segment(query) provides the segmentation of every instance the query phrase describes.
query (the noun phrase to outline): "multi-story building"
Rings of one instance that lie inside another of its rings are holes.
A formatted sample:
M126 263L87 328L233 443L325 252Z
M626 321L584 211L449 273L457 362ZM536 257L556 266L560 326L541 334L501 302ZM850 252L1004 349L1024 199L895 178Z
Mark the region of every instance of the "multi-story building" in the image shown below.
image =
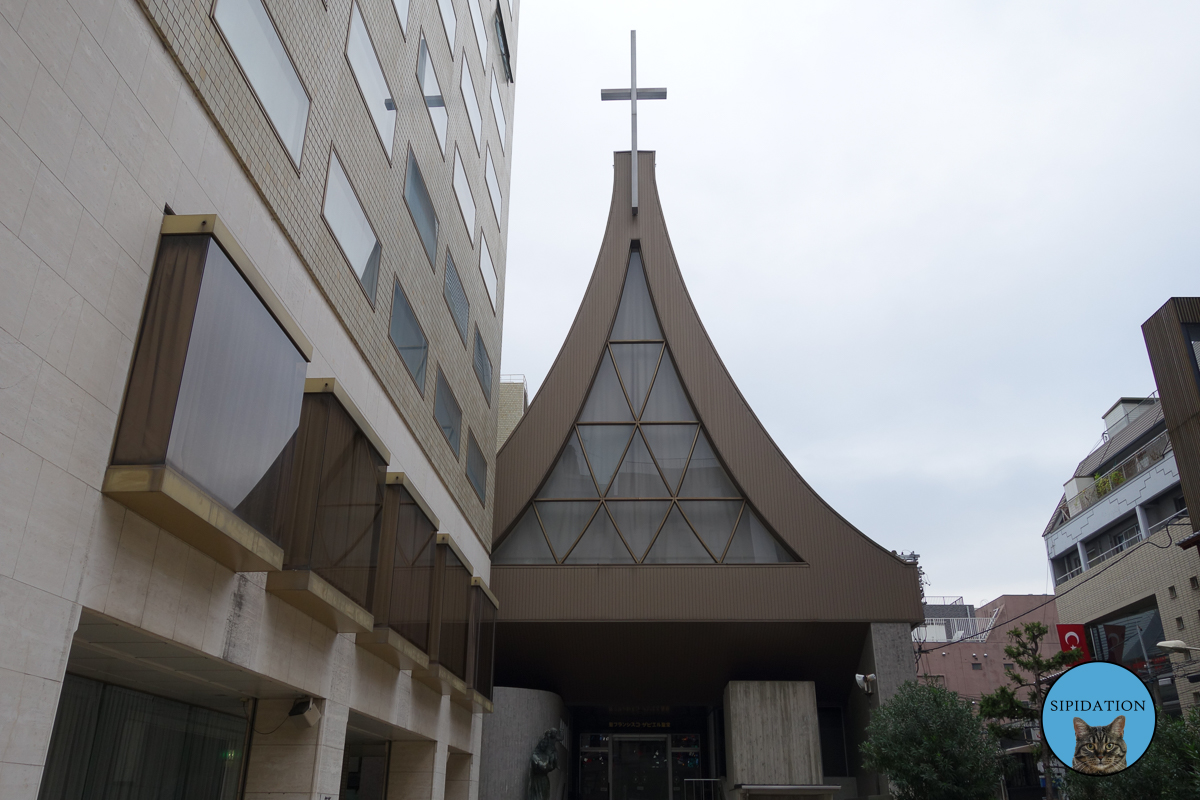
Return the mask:
M483 715L489 708L494 597L489 589L498 370L501 344L518 8L515 0L20 0L0 4L0 795L7 800L124 796L249 797L475 797Z
M1180 482L1175 453L1157 394L1142 398L1121 397L1103 416L1105 429L1100 442L1076 467L1043 535L1055 581L1058 616L1062 623L1084 624L1091 657L1120 663L1137 672L1148 684L1156 700L1171 714L1200 701L1172 666L1169 653L1157 644L1200 626L1200 585L1196 584L1200 566L1194 554L1174 545L1193 530Z

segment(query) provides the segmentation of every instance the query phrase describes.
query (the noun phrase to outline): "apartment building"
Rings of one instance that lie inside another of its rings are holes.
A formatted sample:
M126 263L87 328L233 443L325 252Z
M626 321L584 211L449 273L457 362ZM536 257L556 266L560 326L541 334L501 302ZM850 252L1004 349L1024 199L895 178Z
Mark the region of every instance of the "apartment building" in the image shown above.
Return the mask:
M6 800L126 796L473 799L477 794L482 717L491 710L492 640L497 601L489 587L497 410L519 9L514 0L14 0L0 4L0 792Z

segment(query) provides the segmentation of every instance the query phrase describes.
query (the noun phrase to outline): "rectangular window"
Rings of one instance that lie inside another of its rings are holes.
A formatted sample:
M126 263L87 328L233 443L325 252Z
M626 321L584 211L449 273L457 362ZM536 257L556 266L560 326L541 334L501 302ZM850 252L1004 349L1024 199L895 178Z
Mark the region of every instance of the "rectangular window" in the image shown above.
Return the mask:
M498 281L497 275L485 238L481 233L480 240L480 270L493 310L496 311Z
M425 38L421 36L417 72L417 79L442 152L445 152L446 137L448 117L444 98L431 61L429 52Z
M296 167L300 163L308 116L310 100L286 51L279 35L261 0L218 0L212 16L267 116Z
M414 224L432 266L435 262L437 245L438 221L432 202L414 155L410 148L405 181L405 200Z
M487 461L471 431L468 438L468 448L466 470L466 474L480 501L486 503Z
M391 158L397 112L394 97L386 82L379 60L357 3L353 3L345 53L358 87L389 159Z
M468 118L478 151L481 144L482 126L481 114L468 63L464 58L462 66L462 74L460 84L460 88L463 96Z
M453 395L439 367L437 378L436 392L434 413L435 419L456 457L459 455L462 416L460 407Z
M437 0L440 13L444 28L449 43L452 59L454 47L456 30L456 16L453 5L453 0Z
M490 406L492 390L492 363L478 328L476 326L474 342L474 356L473 360L475 373L485 396Z
M487 41L486 29L482 12L480 5L480 0L467 0L481 59L484 63L486 72Z
M402 33L406 33L407 29L407 23L410 7L410 0L393 0L393 4L398 18Z
M447 252L444 288L444 297L456 327L465 346L467 339L467 329L469 318L469 302L463 285L449 252Z
M418 390L423 396L428 353L428 342L398 281L395 285L390 324L390 337L410 374L417 385Z
M476 206L473 197L460 152L456 146L455 151L455 162L453 176L453 188L467 229L469 241L474 242L474 234Z
M381 245L344 170L336 153L331 149L323 209L323 217L346 259L358 278L370 301L374 306L381 251Z
M1185 627L1185 625L1183 617L1176 617L1176 625L1178 630L1183 630Z
M494 25L497 37L497 41L502 63L505 71L507 81L511 83L513 80L509 49L504 24L498 8L494 16Z
M506 119L494 71L491 77L491 100L492 108L496 124L500 139L500 143L502 150L506 151Z
M485 176L493 210L498 223L501 218L503 200L497 174L495 170L489 147L486 154L486 161Z
M1176 599L1177 595L1176 587L1172 585L1173 586L1168 586L1168 593L1170 599Z
M976 662L971 664L972 670L981 670L984 668L983 667L982 663L981 663Z

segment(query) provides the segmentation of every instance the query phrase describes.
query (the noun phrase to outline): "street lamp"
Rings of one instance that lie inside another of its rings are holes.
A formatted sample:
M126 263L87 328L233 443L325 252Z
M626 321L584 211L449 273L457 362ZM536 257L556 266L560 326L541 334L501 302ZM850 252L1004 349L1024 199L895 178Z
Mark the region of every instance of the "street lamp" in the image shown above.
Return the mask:
M1193 647L1180 640L1170 640L1157 643L1158 648L1166 652L1184 655L1188 655L1192 652L1200 653L1200 647Z

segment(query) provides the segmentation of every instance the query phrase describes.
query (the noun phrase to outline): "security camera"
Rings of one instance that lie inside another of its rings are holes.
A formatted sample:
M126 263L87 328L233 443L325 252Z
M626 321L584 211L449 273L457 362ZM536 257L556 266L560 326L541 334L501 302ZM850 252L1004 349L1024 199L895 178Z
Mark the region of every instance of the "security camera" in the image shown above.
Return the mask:
M855 677L856 682L859 687L865 694L869 695L873 694L874 688L873 688L876 681L876 674L870 674L866 675L860 674L856 674Z

